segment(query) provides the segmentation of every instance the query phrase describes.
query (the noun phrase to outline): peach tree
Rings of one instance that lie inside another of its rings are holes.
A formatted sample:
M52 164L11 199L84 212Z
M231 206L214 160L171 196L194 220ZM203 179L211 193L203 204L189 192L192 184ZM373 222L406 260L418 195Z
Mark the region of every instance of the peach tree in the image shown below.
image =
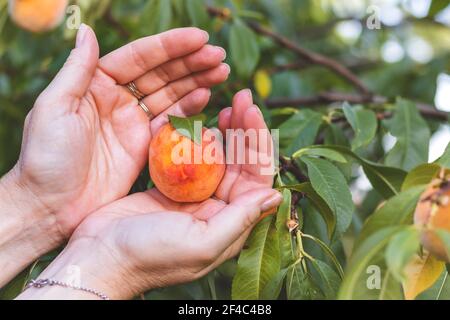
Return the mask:
M279 165L274 182L285 198L277 213L266 217L256 226L239 256L221 266L204 278L189 284L152 291L141 295L142 299L337 299L450 299L450 287L446 262L450 245L449 169L450 161L448 114L435 106L438 79L448 70L450 54L448 21L441 19L450 2L433 0L423 13L418 14L409 0L390 7L401 15L397 21L384 20L371 10L371 1L350 2L325 0L250 1L238 0L101 0L95 1L75 0L68 3L80 9L82 20L95 28L103 52L107 52L135 38L182 26L197 26L208 30L211 42L227 49L227 62L232 66L232 74L226 83L215 89L205 115L209 127L217 124L217 115L221 108L229 105L232 94L243 87L251 87L271 129L279 129ZM50 32L35 33L20 29L12 20L7 10L8 0L0 0L0 173L5 173L16 161L19 151L23 121L34 100L61 66L71 48L76 30L68 27L69 13L59 27ZM12 298L55 257L55 252L42 257L0 291L0 298ZM153 186L147 170L140 175L130 192L142 191Z

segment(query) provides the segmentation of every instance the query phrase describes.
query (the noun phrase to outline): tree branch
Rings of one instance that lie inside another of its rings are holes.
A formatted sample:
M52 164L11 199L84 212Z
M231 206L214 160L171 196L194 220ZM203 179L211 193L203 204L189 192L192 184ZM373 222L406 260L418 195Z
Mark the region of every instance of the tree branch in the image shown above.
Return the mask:
M353 72L339 62L333 59L309 50L302 47L281 35L261 26L261 25L253 21L246 21L247 25L254 31L259 34L271 38L276 43L289 50L297 54L298 56L307 61L314 64L320 65L334 72L353 86L360 92L366 96L370 96L372 95L368 88L364 84ZM210 15L220 17L224 19L230 19L230 9L223 9L207 6L207 10Z
M284 157L285 156L280 155L279 159L280 163L280 168L282 172L288 172L292 173L299 182L304 182L308 181L308 178L302 173L300 169L295 162L291 160Z
M346 101L352 104L361 104L368 103L377 105L381 105L386 103L390 100L386 97L376 95L369 97L362 95L333 92L324 92L314 96L295 98L275 98L266 100L266 106L270 108L289 106L318 106L338 102L344 102ZM448 113L436 109L432 106L424 103L416 102L417 107L422 115L427 118L443 121L448 121L450 118ZM383 113L383 118L391 117L391 113Z

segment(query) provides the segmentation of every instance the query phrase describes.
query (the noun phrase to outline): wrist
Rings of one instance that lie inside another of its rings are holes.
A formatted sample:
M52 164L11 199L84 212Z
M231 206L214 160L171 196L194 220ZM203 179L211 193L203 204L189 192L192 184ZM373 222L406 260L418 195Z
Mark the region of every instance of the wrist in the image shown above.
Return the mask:
M58 225L54 216L22 182L15 168L0 179L0 221L2 221L0 228L0 270L2 270L2 275L0 275L0 287L16 274L23 269L34 260L62 243L63 239L58 229Z
M38 279L50 279L64 282L68 284L94 290L105 295L111 299L130 299L138 294L133 283L135 283L132 269L118 262L122 261L108 248L102 243L94 239L85 238L71 241L63 251L38 277ZM71 288L56 286L37 288L31 287L24 291L17 299L50 299L77 300L100 299L100 297L94 294Z

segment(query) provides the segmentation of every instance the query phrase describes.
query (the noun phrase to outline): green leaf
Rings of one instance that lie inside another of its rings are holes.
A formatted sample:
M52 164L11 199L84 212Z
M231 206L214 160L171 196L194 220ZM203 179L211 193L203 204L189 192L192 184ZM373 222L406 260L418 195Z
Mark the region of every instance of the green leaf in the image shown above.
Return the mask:
M192 140L197 144L201 144L202 134L202 123L204 120L204 115L198 115L185 118L169 115L169 120L172 125L177 131L179 134L184 136ZM195 126L197 122L197 127Z
M408 263L419 250L420 247L419 232L416 228L412 227L408 227L398 232L398 233L393 236L388 245L385 254L387 264L389 269L392 273L395 278L399 281L405 281L405 268Z
M438 173L441 167L437 164L422 164L410 171L406 177L402 185L402 191L409 189L415 186L428 184Z
M335 299L341 282L341 278L339 276L332 268L322 261L317 259L310 260L312 265L319 276L320 280L318 284L324 294L326 299Z
M342 278L344 277L344 273L342 267L333 251L321 240L311 235L306 234L302 234L302 237L311 239L313 241L318 245L333 263L340 277Z
M260 51L256 36L254 32L246 26L243 22L236 18L230 29L229 48L230 46L230 56L239 76L245 78L249 78L252 74L259 61L260 55Z
M241 253L238 262L237 270L232 283L232 299L260 299L264 288L269 282L273 278L279 273L281 264L280 254L278 240L276 230L273 221L273 216L268 216L258 223L252 232L247 242L247 247Z
M343 107L343 111L347 120L355 132L355 136L351 144L353 150L354 150L367 145L372 141L377 131L377 119L375 114L373 111L357 106L351 107L348 103L344 103Z
M295 152L300 149L313 144L323 120L321 114L314 111L309 110L301 110L286 121L279 127L280 147L285 155L290 156Z
M372 289L368 288L367 283L369 280L369 267L373 266L380 269L382 272L382 261L379 257L383 258L383 251L393 235L398 232L400 227L388 227L386 228L380 229L372 234L355 249L349 261L346 271L346 275L342 283L339 293L338 298L347 300L350 299L361 299L359 298L369 299L373 294L379 297L384 295L383 285L376 289ZM384 275L380 274L386 283L389 281L388 274Z
M281 263L281 267L284 268L291 264L294 259L294 250L292 242L292 237L290 232L287 226L287 222L291 219L291 191L288 189L284 189L282 192L283 197L283 201L278 209L276 220L276 225L278 241L280 246Z
M445 9L450 3L450 1L446 0L433 0L430 7L428 14L430 17L434 17L436 15L441 11Z
M299 158L304 155L311 156L317 156L327 158L327 159L341 163L345 163L348 161L347 160L340 152L330 149L321 148L323 149L316 148L318 149L312 148L304 148L299 150L292 155L293 158Z
M365 173L372 185L383 197L388 198L398 193L406 175L406 172L397 168L389 167L372 162L359 156L346 147L337 145L320 145L316 146L310 146L309 149L328 149L337 151L344 155L349 156L359 163L362 166Z
M312 204L318 211L324 220L327 226L327 231L330 238L331 238L334 232L336 225L336 217L334 213L329 206L325 200L317 193L309 182L299 184L282 186L281 189L285 188L296 191L306 194L306 197L310 200Z
M407 225L412 223L414 210L422 192L424 191L425 186L422 185L413 187L391 198L366 220L366 221L355 244L355 248L366 239L378 230L390 226Z
M184 2L186 6L186 10L193 25L199 27L204 28L207 24L209 19L204 2L203 0L191 0L187 1L182 1Z
M384 121L391 134L397 138L396 144L388 153L386 159L386 164L390 166L399 167L405 170L409 170L428 161L428 149L431 133L426 122L421 116L415 104L409 101L398 98L394 115L391 119Z
M143 20L141 29L143 34L156 34L169 29L172 19L172 10L171 1L149 0L143 10L142 19Z
M450 143L449 143L446 148L443 154L436 162L438 164L444 167L449 168L450 168Z
M343 175L333 164L326 160L317 158L303 157L300 159L307 165L309 178L314 189L325 201L331 209L336 217L337 221L336 225L336 229L340 235L347 230L351 222L354 210L354 206L349 188Z
M286 281L287 298L290 300L308 300L323 299L324 296L320 289L314 281L309 273L304 273L303 267L301 263L297 263L289 268Z
M278 274L269 281L264 288L261 294L260 298L263 300L275 300L279 297L283 284L284 281L287 275L288 269L289 268L285 268L281 270L280 270Z

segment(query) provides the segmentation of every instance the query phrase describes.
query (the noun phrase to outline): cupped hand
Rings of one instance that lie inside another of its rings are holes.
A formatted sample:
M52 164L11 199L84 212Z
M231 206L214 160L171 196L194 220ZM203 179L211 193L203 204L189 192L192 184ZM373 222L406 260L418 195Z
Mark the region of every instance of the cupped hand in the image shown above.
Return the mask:
M229 67L221 62L225 57L224 49L206 44L209 38L206 32L195 28L176 29L134 41L99 59L99 47L93 30L83 24L77 35L76 48L72 51L66 63L46 90L40 95L26 120L20 159L10 175L14 176L18 185L52 214L62 238L67 237L85 216L102 206L126 195L146 162L149 143L153 133L167 121L167 114L178 115L189 115L198 113L207 105L210 93L208 88L225 80L229 72ZM124 85L133 80L139 90L147 96L143 100L155 117L150 123L146 114L139 108L137 100Z
M83 266L82 274L88 274L85 285L105 292L113 298L130 298L140 292L150 289L193 280L204 275L240 251L248 235L262 213L278 206L282 199L280 193L272 189L273 175L260 170L268 164L259 163L230 165L216 196L201 203L177 203L168 199L156 189L131 195L102 208L85 219L74 233L68 246L62 254L41 277L59 278L62 264L73 263ZM243 152L247 154L253 151L270 158L273 152L270 137L259 109L253 105L250 91L244 90L235 96L232 107L221 112L219 121L221 129L262 129L262 134L256 145L245 145ZM71 257L84 254L90 262L82 262ZM232 119L243 119L238 121Z

